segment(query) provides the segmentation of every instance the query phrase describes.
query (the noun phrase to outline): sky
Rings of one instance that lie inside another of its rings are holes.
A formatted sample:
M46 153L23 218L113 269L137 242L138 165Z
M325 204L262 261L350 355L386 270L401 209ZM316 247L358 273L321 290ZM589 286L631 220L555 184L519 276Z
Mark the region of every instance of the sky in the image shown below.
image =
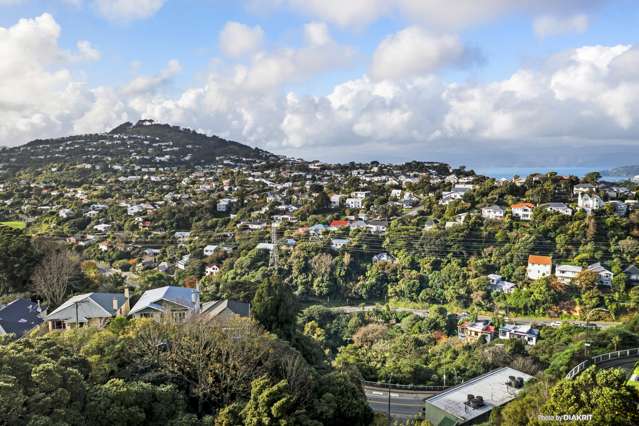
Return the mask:
M0 146L15 146L34 139L108 131L123 122L145 118L214 134L279 154L333 162L368 161L400 162L409 160L442 161L474 167L605 167L639 163L639 11L634 0L240 0L234 2L215 0L0 0Z

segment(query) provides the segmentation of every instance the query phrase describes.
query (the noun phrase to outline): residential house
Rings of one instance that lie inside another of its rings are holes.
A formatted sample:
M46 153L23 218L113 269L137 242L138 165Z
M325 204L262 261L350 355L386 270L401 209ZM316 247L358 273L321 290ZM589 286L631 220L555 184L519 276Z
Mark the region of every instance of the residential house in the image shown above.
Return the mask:
M578 196L578 207L584 210L589 214L600 209L604 207L604 203L602 199L598 195L580 192Z
M612 280L614 276L612 272L608 270L604 267L598 262L588 266L587 270L597 273L599 277L599 284L604 286L611 287L612 285Z
M481 216L486 219L491 220L499 220L503 219L505 213L504 209L497 205L490 205L492 206L483 207L481 210Z
M638 267L634 265L630 265L629 267L624 270L624 272L627 276L630 283L635 284L639 283L639 269Z
M534 328L530 325L523 325L507 324L499 328L499 338L507 340L512 339L518 339L524 343L528 345L534 346L536 343L539 336L539 330Z
M200 306L199 297L199 291L196 289L183 287L169 286L168 286L145 291L136 304L131 309L127 316L134 318L152 318L156 320L166 319L181 322L198 312Z
M350 226L350 224L348 220L334 220L330 222L329 226L329 230L334 231L339 229L346 228Z
M424 417L430 424L440 426L451 426L471 424L483 424L489 421L491 410L505 405L516 398L518 393L522 391L525 383L534 377L509 367L503 367L466 381L461 384L445 390L427 399L424 403Z
M512 216L520 220L528 221L532 220L533 213L533 209L535 208L534 204L526 202L522 202L520 203L516 203L511 206Z
M207 265L205 268L205 276L216 275L220 272L221 268L217 265L213 264L211 265Z
M179 231L174 233L174 237L177 241L181 242L185 242L186 241L190 238L191 234L191 232L187 231Z
M350 241L349 239L333 238L335 239L331 239L331 247L335 250L339 250L349 243Z
M216 301L204 302L201 307L201 315L206 318L220 320L226 320L239 317L250 317L250 304L243 302L231 300L220 300Z
M190 254L186 254L188 255L184 255L177 263L176 261L176 268L181 270L185 270L188 265L190 261Z
M572 281L583 269L581 266L567 265L558 265L555 270L555 276L561 283L566 284L570 284Z
M458 325L458 336L462 339L471 342L477 341L483 336L485 339L486 343L490 342L493 338L495 334L495 328L488 319L487 320L479 321L473 323L466 321Z
M275 248L275 244L271 243L266 243L262 242L264 243L258 243L256 247L257 250L266 250L271 251Z
M43 323L42 312L38 303L27 299L16 299L0 309L0 336L9 334L13 334L17 338L21 337L32 329Z
M571 216L573 212L571 208L566 205L565 203L557 202L550 202L552 203L547 203L540 206L550 211L562 214L567 216Z
M385 252L383 252L373 256L372 261L373 263L382 262L395 262L395 257Z
M530 255L528 259L527 273L528 279L534 280L551 275L552 271L552 261L551 257L545 256L534 255Z
M454 201L463 199L464 194L471 190L467 188L454 188L450 191L442 193L442 197L438 204L447 205Z
M573 194L577 195L580 194L585 193L589 193L595 191L596 187L595 186L591 184L586 183L584 184L578 184L574 186L573 190Z
M628 209L628 205L625 203L620 201L614 200L606 203L606 205L611 205L616 215L621 217L625 217L627 213Z
M370 191L356 191L351 193L351 196L355 198L363 199L367 197L370 193Z
M318 236L328 229L327 225L321 224L317 224L310 226L308 229L309 235L314 236Z
M346 207L353 209L361 209L363 204L363 198L347 198L345 202Z
M503 280L501 275L496 274L488 274L489 284L489 288L491 291L500 292L504 293L509 294L513 292L516 286L514 283Z
M424 225L423 229L426 230L431 230L435 228L436 227L436 223L431 219L427 219Z
M124 315L128 309L129 304L128 289L124 294L120 293L89 293L73 296L48 315L45 317L48 324L49 330L73 328L77 326L91 326L102 327L107 324L110 319L118 315Z
M223 198L219 200L218 201L216 207L217 211L220 212L226 212L230 211L235 200L230 198Z
M330 199L331 208L336 209L340 207L341 205L342 200L344 197L344 195L339 194L335 194L331 196Z
M61 209L58 213L58 215L60 218L67 219L75 216L75 212L73 210L66 208L65 209Z
M388 221L382 220L371 220L366 225L369 230L373 233L382 234L386 232L388 225Z
M203 252L204 256L208 257L209 256L213 255L216 250L217 250L218 246L219 245L208 245L204 247Z

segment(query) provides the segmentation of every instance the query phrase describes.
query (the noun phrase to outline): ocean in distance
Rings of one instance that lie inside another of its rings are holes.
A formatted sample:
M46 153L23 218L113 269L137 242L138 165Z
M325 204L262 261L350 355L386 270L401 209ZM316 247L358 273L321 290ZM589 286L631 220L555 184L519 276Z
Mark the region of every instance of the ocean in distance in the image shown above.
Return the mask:
M473 168L477 174L492 177L498 179L504 178L509 179L516 175L521 177L525 177L534 173L540 173L544 174L553 171L560 175L573 175L579 177L583 177L589 172L605 170L609 168L605 166L588 166L586 167L485 167ZM602 176L602 180L612 182L630 179L632 176L625 177L615 176Z

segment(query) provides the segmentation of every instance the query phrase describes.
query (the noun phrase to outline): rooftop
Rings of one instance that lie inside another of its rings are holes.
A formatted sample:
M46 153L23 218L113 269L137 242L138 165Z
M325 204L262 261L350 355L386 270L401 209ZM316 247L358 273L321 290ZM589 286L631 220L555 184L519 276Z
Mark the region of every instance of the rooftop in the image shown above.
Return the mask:
M516 389L506 384L509 380L509 376L522 377L526 383L532 376L509 367L504 367L492 371L472 379L462 384L449 389L427 400L425 404L434 406L458 418L462 422L466 422L482 415L490 411L494 408L505 404L515 398L517 394L522 389ZM469 394L477 396L482 396L484 401L484 406L474 409L465 404Z

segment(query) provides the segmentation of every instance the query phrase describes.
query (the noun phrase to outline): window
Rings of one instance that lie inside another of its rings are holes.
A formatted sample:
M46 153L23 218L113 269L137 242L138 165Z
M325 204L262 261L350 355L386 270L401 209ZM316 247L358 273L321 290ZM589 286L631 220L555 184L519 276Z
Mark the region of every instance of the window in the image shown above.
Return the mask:
M65 329L65 325L63 321L59 320L51 320L51 328L55 330Z
M184 320L186 317L186 312L184 311L176 311L172 312L173 319L177 322L179 322L184 321Z

